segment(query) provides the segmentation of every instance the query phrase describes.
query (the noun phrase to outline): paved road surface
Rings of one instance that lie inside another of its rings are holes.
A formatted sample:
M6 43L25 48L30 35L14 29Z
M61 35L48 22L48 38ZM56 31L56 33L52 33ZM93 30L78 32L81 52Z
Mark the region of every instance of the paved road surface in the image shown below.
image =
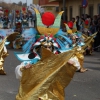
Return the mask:
M90 70L84 73L75 72L77 73L75 73L74 77L71 82L65 90L65 100L100 100L100 52L94 52L92 56L85 56L85 61L84 66ZM9 51L8 49L10 55L6 58L4 66L5 70L7 73L7 75L3 76L4 75L0 75L0 100L15 100L15 97L18 91L19 84L19 80L16 79L15 74L15 68L19 63L20 65L20 61L17 60L14 55L14 51L18 51L16 50L9 49Z

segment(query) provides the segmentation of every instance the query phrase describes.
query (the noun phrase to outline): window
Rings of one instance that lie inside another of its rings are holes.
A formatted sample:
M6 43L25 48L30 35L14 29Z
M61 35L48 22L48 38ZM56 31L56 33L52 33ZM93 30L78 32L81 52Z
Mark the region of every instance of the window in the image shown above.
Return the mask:
M56 12L59 12L59 7L55 7Z
M47 5L46 10L52 10L52 7L48 7Z
M98 14L100 14L100 3L98 6Z
M79 8L79 15L82 16L85 12L84 13L84 9L81 5Z
M93 10L93 5L89 5L89 14L92 18L93 16L93 12L94 8Z
M70 6L69 9L69 16L71 21L72 19L73 15L72 17L73 11L72 6Z

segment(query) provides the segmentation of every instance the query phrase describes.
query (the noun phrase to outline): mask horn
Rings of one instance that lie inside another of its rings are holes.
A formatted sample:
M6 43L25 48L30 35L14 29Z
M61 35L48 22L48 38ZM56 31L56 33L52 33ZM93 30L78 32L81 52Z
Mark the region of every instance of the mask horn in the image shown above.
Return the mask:
M72 34L72 31L67 24L64 23L66 27L67 33L68 33Z

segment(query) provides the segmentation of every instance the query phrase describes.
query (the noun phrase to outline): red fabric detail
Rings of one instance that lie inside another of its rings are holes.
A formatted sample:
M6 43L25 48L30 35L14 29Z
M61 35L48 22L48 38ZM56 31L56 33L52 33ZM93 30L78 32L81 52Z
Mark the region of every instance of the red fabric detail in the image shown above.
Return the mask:
M63 21L63 23L67 24L67 21Z
M16 11L17 15L19 12L17 9Z
M48 37L48 34L45 34L45 37Z
M23 11L27 10L25 9L27 8L22 8Z
M21 25L20 21L18 24L17 22L17 25Z
M6 8L5 12L8 13L8 10Z
M56 38L53 38L54 41L56 41Z
M50 12L45 12L42 16L42 23L47 26L53 25L55 18L54 14L53 14Z
M89 21L87 20L85 20L85 24L88 25L89 23Z
M31 45L34 46L38 41L39 43L41 39L43 39L45 38L41 36L34 44Z
M58 51L56 51L55 54L58 54Z
M42 36L35 42L38 42L42 39L44 39L44 36Z
M36 58L37 54L34 52L33 52Z
M53 38L53 35L51 33L50 37Z
M70 27L68 28L73 28L73 22L71 21L66 24Z

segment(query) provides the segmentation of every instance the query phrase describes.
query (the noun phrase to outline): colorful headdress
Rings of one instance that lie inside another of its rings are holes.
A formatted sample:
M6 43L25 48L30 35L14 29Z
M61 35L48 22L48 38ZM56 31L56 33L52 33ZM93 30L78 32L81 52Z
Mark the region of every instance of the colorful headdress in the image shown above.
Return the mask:
M71 31L73 30L69 28L68 24L64 23L66 27L67 32L68 34L72 34L73 32ZM72 25L71 24L71 26L72 26Z
M73 22L71 21L70 20L67 24L69 27L70 28L72 29L73 27Z
M66 46L70 45L71 47L72 43L72 39L71 41L70 37L66 36L68 35L60 29L61 17L61 16L63 12L63 11L58 14L56 18L55 18L53 14L49 12L46 12L41 16L38 10L34 8L33 7L34 11L35 9L37 22L36 26L37 25L36 27L37 31L33 31L32 33L34 34L34 38L33 36L23 47L24 52L29 53L31 49L35 49L40 46L44 45L45 46L49 46L49 45L53 46L54 50L53 52L58 51L62 52L67 50L71 50L72 48ZM74 34L67 24L65 24L67 29L68 33L73 33L73 35L76 35L77 38L79 34L77 33L78 34ZM52 16L53 17L48 17L48 14ZM50 21L50 22L44 20L46 19ZM30 31L28 34L29 36ZM46 18L43 18L44 17Z
M73 33L77 32L76 22L74 22L73 25L73 30L72 28Z
M27 9L24 7L22 8L22 12L25 16L27 12Z
M54 14L53 14L50 12L46 12L44 13L43 13L41 17L42 19L42 23L48 27L54 24L55 17ZM48 21L48 19L49 19L49 20Z
M24 53L28 54L26 53L30 54L31 50L32 51L36 54L38 55L37 48L40 48L41 46L48 47L46 48L51 47L52 47L52 52L56 54L56 53L61 52L65 52L66 50L70 50L73 48L67 47L67 45L71 45L72 43L72 42L68 36L67 38L67 34L63 32L60 28L61 20L61 18L63 11L58 14L56 18L55 17L51 12L46 12L41 16L40 12L36 9L34 7L34 9L36 13L36 17L37 21L36 25L36 29L33 29L35 28L26 31L26 30L22 33L22 37L27 38L25 37L30 37L31 35L31 37L23 47L22 46ZM19 55L21 54L18 54L17 56L21 61L23 61L23 59L19 58L22 56L18 56ZM44 17L49 17L45 19L47 19L46 21L44 18ZM51 17L49 16L50 17L47 16L48 14L52 16ZM30 59L26 59L24 58L24 60L29 60ZM29 34L26 34L27 33ZM25 36L26 35L28 36ZM33 60L34 62L34 59Z
M73 35L76 39L76 44L74 45L79 45L80 46L84 45L84 40L82 36L82 32L77 31L76 24L77 23L72 24L72 22L67 23L69 24L64 23L66 27L67 33L68 35L69 33L69 36L71 39L72 40ZM69 27L70 27L70 28L69 29Z
M60 28L61 18L63 11L58 14L53 24L54 25L52 25L48 27L48 26L43 24L41 17L41 16L38 10L34 8L34 9L36 13L37 23L37 29L40 34L49 35L51 35L52 33L53 36L58 32ZM47 20L52 20L50 19L49 19ZM47 12L47 14L48 14L48 13Z
M9 10L7 9L5 10L4 11L4 15L7 16L9 15Z
M14 11L16 12L16 16L19 15L20 15L20 14L19 10Z
M89 21L87 20L85 20L85 25L88 25L89 23Z

